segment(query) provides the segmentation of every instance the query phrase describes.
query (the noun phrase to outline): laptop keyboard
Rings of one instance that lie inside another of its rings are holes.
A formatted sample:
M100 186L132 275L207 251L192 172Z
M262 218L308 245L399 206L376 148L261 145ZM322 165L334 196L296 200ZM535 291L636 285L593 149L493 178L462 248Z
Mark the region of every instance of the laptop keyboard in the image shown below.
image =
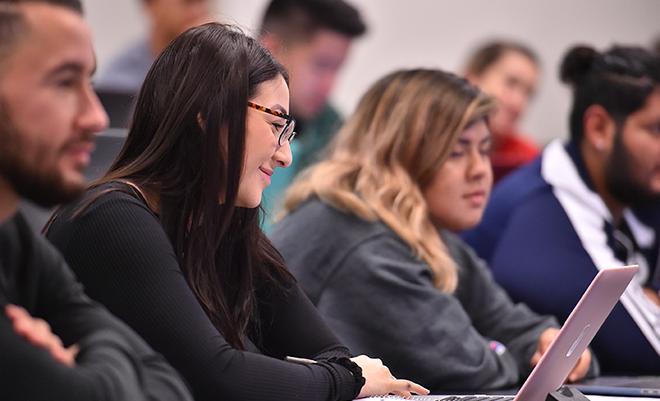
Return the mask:
M443 398L439 398L438 401L513 401L514 396L485 395L484 395L470 395L466 396L450 396Z
M514 396L506 395L508 396L500 395L470 395L450 396L440 395L436 396L430 395L425 396L413 396L408 399L396 396L391 396L371 397L362 400L365 401L369 400L372 401L439 401L513 401Z

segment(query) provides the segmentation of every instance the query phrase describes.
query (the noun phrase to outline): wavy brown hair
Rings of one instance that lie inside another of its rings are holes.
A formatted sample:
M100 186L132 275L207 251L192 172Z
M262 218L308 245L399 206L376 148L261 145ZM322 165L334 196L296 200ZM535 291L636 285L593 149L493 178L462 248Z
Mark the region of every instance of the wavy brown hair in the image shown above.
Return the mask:
M486 118L494 105L493 101L465 80L453 74L437 70L415 69L394 72L377 81L360 100L356 110L338 134L327 157L322 161L306 170L287 192L284 204L284 214L291 212L311 197L317 197L339 209L351 212L368 221L380 220L392 229L433 270L435 287L451 293L457 286L457 269L430 218L423 190L446 159L461 133L473 122Z

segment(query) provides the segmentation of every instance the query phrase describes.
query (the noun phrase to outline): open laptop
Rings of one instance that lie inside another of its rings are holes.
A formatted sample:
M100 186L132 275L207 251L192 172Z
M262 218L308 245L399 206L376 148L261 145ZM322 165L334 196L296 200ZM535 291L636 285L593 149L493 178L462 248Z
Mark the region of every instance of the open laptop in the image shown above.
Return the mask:
M413 396L412 400L423 401L505 401L509 400L520 401L544 401L550 393L560 388L577 362L578 359L587 347L603 323L638 270L638 265L601 270L592 281L573 310L555 339L515 396L496 395L480 396L469 395L451 396ZM371 397L372 401L381 400L385 401L404 400L403 398L389 396L387 397Z

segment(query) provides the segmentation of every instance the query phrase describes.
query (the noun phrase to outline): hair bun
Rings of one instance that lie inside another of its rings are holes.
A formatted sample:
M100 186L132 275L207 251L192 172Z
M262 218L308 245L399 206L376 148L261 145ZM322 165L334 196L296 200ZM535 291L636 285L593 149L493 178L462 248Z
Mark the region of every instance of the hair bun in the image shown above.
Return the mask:
M599 54L597 51L590 47L586 46L575 46L568 51L564 57L560 69L560 78L562 82L571 85L575 85L581 81L588 74Z

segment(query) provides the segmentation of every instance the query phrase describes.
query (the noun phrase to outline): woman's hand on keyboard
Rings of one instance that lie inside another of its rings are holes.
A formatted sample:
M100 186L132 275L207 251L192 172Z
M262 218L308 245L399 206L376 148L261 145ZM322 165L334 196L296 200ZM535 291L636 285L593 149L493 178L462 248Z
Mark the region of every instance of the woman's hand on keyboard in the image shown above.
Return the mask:
M387 367L383 365L381 360L370 358L364 355L356 357L351 359L361 367L363 375L366 381L359 394L358 398L377 395L394 394L403 397L410 397L412 393L423 395L429 394L429 390L416 383L407 380L395 378Z
M555 328L549 328L544 331L539 338L538 346L536 351L531 360L531 365L534 366L539 362L542 356L547 350L552 342L558 334L559 330ZM568 376L568 382L576 382L583 378L588 372L591 361L591 354L589 349L586 349L578 360L575 366Z

